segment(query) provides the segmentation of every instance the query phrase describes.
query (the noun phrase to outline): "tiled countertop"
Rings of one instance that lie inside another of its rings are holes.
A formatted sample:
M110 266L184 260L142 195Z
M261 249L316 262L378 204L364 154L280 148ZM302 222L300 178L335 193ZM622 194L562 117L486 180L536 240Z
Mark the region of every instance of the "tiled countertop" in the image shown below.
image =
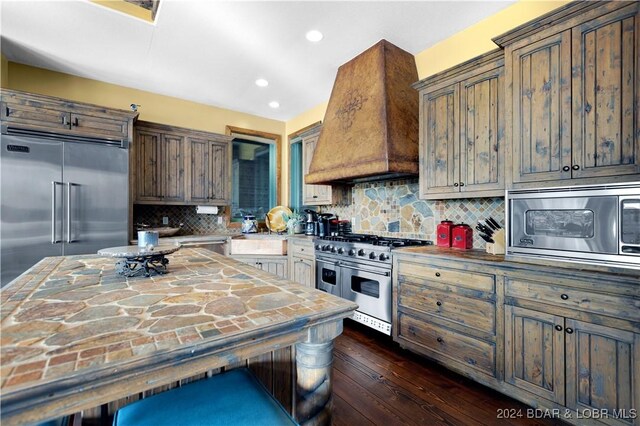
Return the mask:
M217 341L221 344L244 333L262 332L277 324L311 324L327 318L342 316L357 307L353 303L272 275L205 249L184 248L168 256L168 274L145 277L126 278L115 273L114 259L91 255L45 258L2 290L1 319L2 323L0 385L3 397L15 390L89 372L100 371L118 363L150 358L171 350Z

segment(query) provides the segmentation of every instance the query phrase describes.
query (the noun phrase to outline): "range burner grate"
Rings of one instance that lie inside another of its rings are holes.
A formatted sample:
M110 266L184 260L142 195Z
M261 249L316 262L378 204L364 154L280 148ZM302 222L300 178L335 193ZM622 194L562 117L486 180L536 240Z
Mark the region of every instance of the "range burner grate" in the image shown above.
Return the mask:
M321 237L321 240L354 243L365 243L379 246L392 247L390 248L400 247L426 245L432 245L433 241L424 240L383 237L367 234L344 234L346 235Z

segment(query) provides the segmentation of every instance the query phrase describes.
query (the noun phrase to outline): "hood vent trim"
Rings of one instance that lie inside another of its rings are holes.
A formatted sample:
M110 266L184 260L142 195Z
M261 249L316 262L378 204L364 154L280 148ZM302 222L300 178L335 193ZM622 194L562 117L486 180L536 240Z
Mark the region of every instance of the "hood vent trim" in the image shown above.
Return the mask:
M322 128L308 173L305 177L306 184L321 184L367 182L419 175L419 157L418 92L411 87L418 79L414 56L383 39L382 40L339 68L333 88Z

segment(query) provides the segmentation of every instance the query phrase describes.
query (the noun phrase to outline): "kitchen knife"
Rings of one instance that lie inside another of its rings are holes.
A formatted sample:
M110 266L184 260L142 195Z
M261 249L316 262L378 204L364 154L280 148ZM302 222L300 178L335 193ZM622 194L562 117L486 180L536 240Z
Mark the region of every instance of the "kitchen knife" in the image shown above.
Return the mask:
M494 243L494 240L492 239L488 236L481 233L479 235L485 242L490 243Z
M476 227L476 229L488 235L488 236L492 236L493 232L494 231L490 228L486 226L479 223L478 224Z
M498 222L491 217L489 217L488 220L491 223L498 229L501 229L501 227Z
M485 219L485 223L493 230L494 230L494 231L498 229L498 228L493 225L488 219Z

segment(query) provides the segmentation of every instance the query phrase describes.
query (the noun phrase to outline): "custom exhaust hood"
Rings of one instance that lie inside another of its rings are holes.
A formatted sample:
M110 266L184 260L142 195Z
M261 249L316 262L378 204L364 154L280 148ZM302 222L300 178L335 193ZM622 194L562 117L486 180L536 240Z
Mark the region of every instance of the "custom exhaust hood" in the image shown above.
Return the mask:
M418 80L414 56L385 40L382 40L339 68L328 105L323 125L305 182L311 184L352 183L387 179L418 174L419 155L418 150L418 93L410 86Z

